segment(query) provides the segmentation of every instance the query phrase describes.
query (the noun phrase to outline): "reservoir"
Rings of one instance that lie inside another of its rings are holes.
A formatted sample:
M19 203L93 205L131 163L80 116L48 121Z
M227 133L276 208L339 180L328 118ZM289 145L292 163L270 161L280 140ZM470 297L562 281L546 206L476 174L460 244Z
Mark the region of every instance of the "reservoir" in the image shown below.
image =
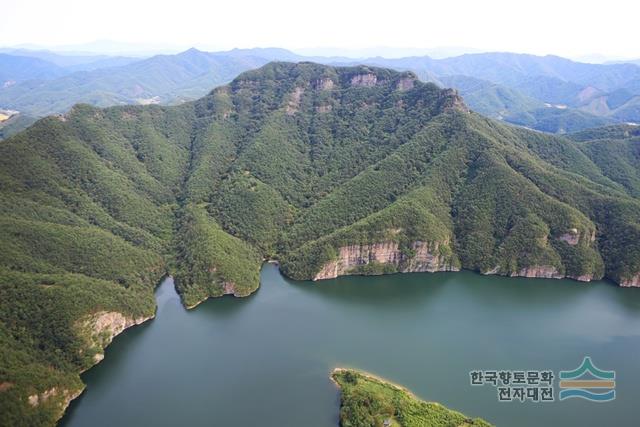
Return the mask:
M322 427L338 425L339 393L328 377L334 366L350 367L370 372L407 387L424 400L436 401L472 417L481 417L498 426L555 426L636 425L638 421L638 395L640 388L640 289L623 289L604 282L586 284L573 281L482 276L471 272L398 274L372 277L348 277L316 282L294 282L283 277L274 264L265 264L261 273L261 288L249 298L226 297L208 300L189 312L183 308L169 277L156 290L158 309L156 318L117 337L107 350L105 360L81 376L87 387L82 396L72 403L60 424L66 427L103 426L293 426ZM470 371L479 370L575 370L588 355L599 369L616 372L616 400L600 404L577 398L559 401L556 389L554 402L499 402L495 386L470 386Z

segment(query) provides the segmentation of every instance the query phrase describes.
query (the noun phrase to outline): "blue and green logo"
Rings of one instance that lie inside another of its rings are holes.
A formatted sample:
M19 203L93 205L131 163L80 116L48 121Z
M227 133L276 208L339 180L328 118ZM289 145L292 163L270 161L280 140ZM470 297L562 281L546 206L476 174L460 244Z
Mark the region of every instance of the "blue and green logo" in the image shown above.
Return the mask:
M607 402L615 399L615 371L605 371L598 368L594 365L590 357L586 356L583 360L581 365L573 371L560 371L559 376L560 380L559 385L560 388L559 399L563 400L575 397L597 402Z

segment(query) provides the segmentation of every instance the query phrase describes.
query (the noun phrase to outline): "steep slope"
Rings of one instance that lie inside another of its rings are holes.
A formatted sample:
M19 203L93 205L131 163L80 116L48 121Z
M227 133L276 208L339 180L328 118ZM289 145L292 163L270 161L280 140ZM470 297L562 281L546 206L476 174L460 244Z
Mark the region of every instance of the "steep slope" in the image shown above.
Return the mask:
M230 294L244 297L257 289L262 259L279 259L283 272L296 279L323 279L340 275L472 269L485 273L540 277L569 277L584 281L605 276L623 285L640 286L640 203L630 184L596 163L582 143L507 126L469 111L457 92L418 81L414 74L364 66L338 68L309 63L272 63L244 74L199 100L173 107L131 106L102 109L80 104L65 115L42 119L27 130L0 143L0 232L4 246L0 250L0 380L1 424L51 424L83 386L77 374L101 359L102 349L114 334L153 315L153 288L163 274L173 274L184 305L191 307L211 296Z
M635 197L640 197L640 126L619 125L590 130L570 135L568 136L572 139L583 143L579 145L581 150L587 154L606 176L620 184L625 188L627 192Z

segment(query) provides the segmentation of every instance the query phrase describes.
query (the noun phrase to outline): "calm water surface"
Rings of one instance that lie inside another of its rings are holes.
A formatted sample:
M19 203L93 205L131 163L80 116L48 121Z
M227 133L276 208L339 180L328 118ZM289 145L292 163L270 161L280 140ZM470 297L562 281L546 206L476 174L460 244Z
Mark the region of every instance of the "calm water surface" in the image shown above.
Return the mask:
M340 278L321 282L292 282L282 277L275 265L264 265L259 292L246 299L227 297L207 301L191 311L184 310L169 278L157 289L158 317L117 337L107 351L105 360L82 376L88 388L71 406L61 424L66 427L103 426L336 426L338 421L338 392L327 377L334 366L347 366L366 370L404 385L424 399L436 401L474 417L479 416L501 426L555 426L638 425L640 388L640 289L623 289L604 283L582 284L565 280L516 279L477 275L471 272ZM617 399L608 403L593 403L576 399L550 403L498 403L495 388L469 386L470 369L527 370L537 369L572 370L587 354L599 368L617 371Z

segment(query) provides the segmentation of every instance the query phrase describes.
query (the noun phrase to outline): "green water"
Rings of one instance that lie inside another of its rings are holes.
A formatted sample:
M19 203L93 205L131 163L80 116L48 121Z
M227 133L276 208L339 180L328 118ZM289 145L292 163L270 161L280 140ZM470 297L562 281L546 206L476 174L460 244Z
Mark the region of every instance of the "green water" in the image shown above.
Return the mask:
M424 399L436 401L474 417L482 417L500 426L544 426L637 425L640 389L640 289L623 289L604 283L583 284L562 280L516 279L477 275L472 272L354 277L318 282L293 282L283 278L274 265L264 265L259 292L246 299L227 297L209 300L190 312L182 308L169 278L157 290L158 318L117 337L107 351L105 360L82 376L88 388L71 406L61 425L68 426L336 426L338 421L338 392L327 377L334 366L347 366L366 370L404 385ZM609 403L594 403L577 399L544 403L498 402L495 388L469 386L470 369L565 370L575 369L587 354L599 368L617 371L617 399Z

